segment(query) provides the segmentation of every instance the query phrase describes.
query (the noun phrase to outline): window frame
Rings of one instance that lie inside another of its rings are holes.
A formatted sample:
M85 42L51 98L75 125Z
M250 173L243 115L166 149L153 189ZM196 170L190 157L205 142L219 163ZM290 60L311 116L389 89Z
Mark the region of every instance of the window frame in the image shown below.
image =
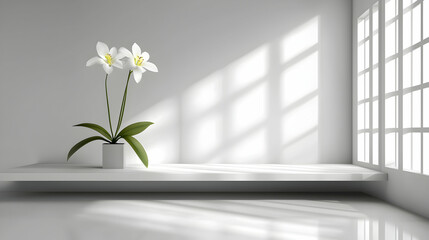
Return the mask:
M429 119L429 101L424 97L429 98L429 76L424 76L425 68L429 64L425 60L425 54L429 54L429 34L425 35L424 21L428 19L429 11L423 7L429 4L429 0L410 0L410 4L404 9L402 0L378 0L356 20L356 38L355 57L356 61L355 82L354 119L355 123L354 150L354 163L366 167L379 170L387 169L407 173L429 176L429 166L424 166L429 164L429 149L425 151L424 147L429 141L429 123ZM372 140L370 146L370 158L368 162L359 161L359 133L368 132L374 134L372 121L373 107L378 106L378 165L373 164L372 154L374 150ZM373 19L373 9L378 4L378 102L374 104L373 85L373 71L376 67L372 64L373 58L372 44L373 33L372 29ZM369 68L359 69L359 47L366 38L370 38L370 61ZM364 102L370 102L370 129L359 129L359 106ZM365 71L370 73L370 98L359 99L359 76ZM392 38L386 39L386 28L395 23L395 52L386 57L386 48L391 45L386 42ZM386 155L392 153L391 149L386 148L387 135L395 132L395 166L390 166ZM417 152L420 159L416 163L420 164L418 169L413 168L414 159L412 153L409 159L404 155L404 151L413 152L414 133L420 135L415 139L420 146ZM359 41L359 23L368 16L370 20L370 35ZM418 7L420 18L419 35L421 39L413 40L413 33L414 9ZM393 91L385 92L387 86L391 87L387 75L392 76L389 68L386 74L386 67L391 61L395 61L395 79ZM386 106L391 98L395 98L394 128L390 127L391 123L386 121L392 119L387 117ZM410 58L410 76L406 75L410 83L404 87L404 57ZM404 15L410 12L410 26L411 36L404 36ZM421 53L414 59L419 59L418 79L416 84L413 76L414 60L413 53ZM394 1L396 15L390 13L390 19L386 19L386 4L390 1ZM411 141L411 147L405 150L404 137L408 138L410 135ZM417 125L413 121L414 110L419 109ZM409 37L409 46L403 47L405 37ZM414 93L418 102L417 108L413 105ZM404 115L404 106L406 102L405 110L408 115ZM405 166L411 166L408 170ZM428 69L425 74L429 75Z

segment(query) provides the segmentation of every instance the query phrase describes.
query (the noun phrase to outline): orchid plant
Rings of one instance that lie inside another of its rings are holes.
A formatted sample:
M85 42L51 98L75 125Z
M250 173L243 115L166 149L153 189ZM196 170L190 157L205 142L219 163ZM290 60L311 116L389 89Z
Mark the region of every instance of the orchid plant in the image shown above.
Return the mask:
M150 56L147 52L142 52L138 44L134 43L132 46L132 53L128 49L121 47L118 51L115 47L109 48L104 42L97 42L96 47L98 56L92 58L87 61L86 66L101 65L106 73L105 78L105 91L107 107L107 112L110 132L99 125L92 123L83 123L75 125L74 126L89 128L99 133L101 136L93 136L80 141L71 148L68 154L67 160L69 160L72 155L82 147L89 143L97 140L101 140L111 144L116 144L120 139L124 139L132 148L146 167L148 167L148 158L145 150L139 141L134 136L142 132L151 125L154 123L150 122L140 122L134 123L120 130L123 119L127 97L129 81L132 73L134 79L138 84L141 80L143 74L147 70L154 72L158 72L156 65L148 61ZM108 82L108 77L112 72L114 67L121 69L127 69L128 73L117 124L115 131L113 131L111 118L107 84Z

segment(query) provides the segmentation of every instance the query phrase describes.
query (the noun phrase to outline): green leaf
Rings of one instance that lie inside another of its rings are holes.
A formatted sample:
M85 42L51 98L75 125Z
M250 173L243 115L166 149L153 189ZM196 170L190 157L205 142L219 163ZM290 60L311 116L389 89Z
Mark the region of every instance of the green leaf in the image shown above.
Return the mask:
M145 166L148 167L148 157L145 150L138 140L131 136L125 136L127 137L123 137L130 145L136 153Z
M89 128L98 132L105 137L110 140L112 140L112 137L110 133L102 127L96 124L90 123L81 123L73 126L85 127Z
M137 122L126 127L117 135L123 137L129 136L133 136L140 133L154 123L151 122Z
M90 137L83 140L74 145L70 150L67 157L67 162L71 156L82 147L87 144L93 141L98 140L102 140L108 142L107 140L100 136L92 136L94 137Z

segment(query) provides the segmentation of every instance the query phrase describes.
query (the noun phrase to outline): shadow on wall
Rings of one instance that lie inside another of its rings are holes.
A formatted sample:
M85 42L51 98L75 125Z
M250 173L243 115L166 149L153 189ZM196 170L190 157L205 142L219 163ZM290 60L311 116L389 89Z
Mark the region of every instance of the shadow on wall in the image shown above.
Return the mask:
M313 17L275 41L265 43L245 55L167 98L160 101L141 113L136 113L129 122L149 120L156 123L152 128L138 137L144 144L151 159L155 159L158 163L317 163L319 159L319 136L318 132L319 120L319 17ZM131 163L139 163L138 157L127 151Z

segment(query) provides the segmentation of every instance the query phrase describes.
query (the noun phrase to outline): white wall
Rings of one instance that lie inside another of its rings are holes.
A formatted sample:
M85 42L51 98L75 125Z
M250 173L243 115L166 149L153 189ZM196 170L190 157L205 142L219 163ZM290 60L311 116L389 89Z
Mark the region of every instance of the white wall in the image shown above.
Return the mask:
M429 189L427 188L428 176L395 170L380 166L380 168L374 168L388 173L388 181L384 182L362 183L362 191L379 198L418 214L429 218L429 206L428 202L429 198ZM356 52L356 33L357 19L377 1L374 0L353 0L353 44L354 48L353 55L353 75L354 83L356 83L356 61L357 57ZM372 167L356 161L356 141L354 141L353 158L353 163L359 165L367 167ZM380 51L383 51L384 45L384 39L380 39ZM379 125L382 126L384 119L381 115ZM384 88L380 87L380 92L384 91ZM356 129L356 123L354 120L354 129ZM354 133L354 140L356 140L356 133ZM379 142L383 145L383 140ZM383 158L383 152L380 158Z
M148 120L156 123L139 137L149 153L150 163L351 163L352 140L351 97L351 1L337 0L204 1L196 0L172 1L0 1L0 116L0 169L38 162L64 162L69 148L78 141L92 134L91 130L72 128L73 123L92 122L107 125L103 83L104 77L101 68L85 68L86 60L96 55L95 44L99 39L111 46L125 46L130 48L134 41L151 54L151 61L158 65L160 73L145 73L141 84L131 83L125 116L125 125L135 121ZM114 123L117 117L126 71L115 71L109 80ZM94 143L80 150L71 161L101 163L101 143ZM132 162L139 162L127 149Z

